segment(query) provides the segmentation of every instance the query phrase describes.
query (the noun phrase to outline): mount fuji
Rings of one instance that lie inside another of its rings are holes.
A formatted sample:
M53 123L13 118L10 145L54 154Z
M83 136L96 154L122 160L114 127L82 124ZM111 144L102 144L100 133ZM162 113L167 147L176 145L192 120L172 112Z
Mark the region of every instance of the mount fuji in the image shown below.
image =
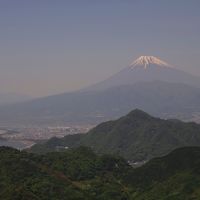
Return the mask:
M176 68L162 60L156 57L152 56L141 56L130 64L130 65L119 72L115 74L109 78L101 82L95 84L87 88L86 90L102 90L107 89L114 86L127 85L131 85L138 82L162 81L164 82L175 83L182 83L197 87L200 87L200 77L195 76L181 70L176 69Z
M179 70L167 63L153 56L141 56L133 62L130 65L108 79L96 84L78 91L50 96L9 106L0 107L0 124L6 126L10 124L23 124L63 124L83 124L99 123L110 119L114 119L123 115L131 110L138 108L147 112L155 116L167 118L177 118L185 120L192 120L200 123L200 77L197 77L183 71Z

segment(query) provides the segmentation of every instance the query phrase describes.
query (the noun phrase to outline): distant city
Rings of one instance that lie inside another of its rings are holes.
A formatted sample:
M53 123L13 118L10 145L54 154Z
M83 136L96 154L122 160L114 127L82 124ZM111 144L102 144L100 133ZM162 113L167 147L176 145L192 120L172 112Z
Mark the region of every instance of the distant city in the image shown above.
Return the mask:
M21 149L28 148L35 144L41 142L39 141L44 141L49 139L53 137L61 138L67 135L71 135L79 133L83 134L89 131L94 126L90 125L81 125L79 126L71 126L73 127L67 126L58 126L52 127L54 126L44 127L32 127L14 128L0 127L0 145L11 146Z

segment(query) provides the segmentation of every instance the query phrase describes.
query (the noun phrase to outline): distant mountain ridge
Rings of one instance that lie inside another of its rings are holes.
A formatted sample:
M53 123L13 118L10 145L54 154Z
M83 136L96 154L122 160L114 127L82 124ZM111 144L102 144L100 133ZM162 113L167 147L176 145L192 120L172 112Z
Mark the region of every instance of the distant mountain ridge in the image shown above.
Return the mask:
M81 123L99 123L111 119L115 119L127 113L131 110L137 108L144 110L153 115L165 118L177 118L187 120L192 118L194 112L198 119L198 112L200 116L200 89L191 87L187 85L162 82L158 81L143 83L137 83L133 85L126 85L115 87L102 91L93 91L69 93L47 97L30 101L12 106L0 107L0 123L6 122L26 124L34 123L41 124L58 122L63 124L68 123L76 124Z
M66 146L72 148L80 146L87 146L92 148L96 152L102 154L102 153L117 154L131 161L139 161L148 160L155 157L162 156L177 148L187 146L200 146L200 125L193 123L186 123L176 120L165 120L153 117L146 113L140 110L136 109L129 113L129 114L114 121L105 122L99 125L90 131L86 134L82 134L67 136L61 139L53 138L43 144L37 144L30 149L31 152L46 153L44 152L55 151L57 146L65 147Z

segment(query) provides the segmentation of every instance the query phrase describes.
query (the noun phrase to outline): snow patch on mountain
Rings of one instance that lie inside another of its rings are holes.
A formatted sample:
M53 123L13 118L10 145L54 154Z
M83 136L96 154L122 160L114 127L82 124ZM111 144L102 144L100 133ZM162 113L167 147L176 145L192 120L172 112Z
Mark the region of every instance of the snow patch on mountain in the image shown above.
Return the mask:
M135 68L139 66L141 66L145 69L149 68L148 67L148 66L153 65L157 65L163 67L172 67L171 65L167 63L156 57L152 56L140 56L140 57L131 63L130 66L131 68Z

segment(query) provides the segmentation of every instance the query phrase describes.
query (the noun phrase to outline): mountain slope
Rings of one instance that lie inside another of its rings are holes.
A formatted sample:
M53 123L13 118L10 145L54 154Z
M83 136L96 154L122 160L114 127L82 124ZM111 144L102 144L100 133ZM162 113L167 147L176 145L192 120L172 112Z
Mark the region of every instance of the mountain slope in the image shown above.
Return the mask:
M200 193L200 169L200 147L186 147L175 150L169 154L167 156L153 159L149 162L143 166L137 169L131 171L126 177L126 181L130 184L135 188L136 187L135 193L133 199L140 200L153 200L157 199L162 200L190 200L188 199L198 200Z
M200 87L200 77L192 75L188 73L181 70L179 70L175 68L169 64L153 56L141 56L130 64L129 66L105 80L89 87L85 89L88 90L104 90L115 86L126 85L130 85L138 82L161 81L172 83L181 83L197 87Z
M135 108L140 108L156 116L163 117L177 117L186 120L193 120L200 121L200 104L199 100L200 96L200 77L197 77L177 69L163 61L153 56L141 56L129 66L106 80L86 88L79 91L46 97L11 106L0 107L0 120L1 124L6 126L10 124L32 124L33 122L36 124L48 124L53 123L58 124L78 124L99 123L106 120L115 118L120 116Z
M193 123L186 123L176 120L165 120L153 117L142 111L138 110L134 110L127 115L117 120L113 121L109 121L101 124L96 127L84 135L65 136L65 137L61 139L53 138L43 144L39 144L32 147L31 150L33 152L45 152L52 151L56 150L57 146L61 146L76 147L81 145L90 147L98 153L107 153L118 154L128 160L133 161L139 161L148 160L154 157L164 155L176 148L186 146L196 146L200 145L200 125Z
M156 116L163 117L177 117L181 119L191 119L194 115L200 113L200 89L181 84L167 83L166 82L154 81L155 82L143 83L139 83L132 85L126 85L112 88L102 91L93 91L77 92L58 95L48 97L34 100L24 103L12 106L2 107L0 109L0 123L21 123L25 124L36 123L57 123L57 121L65 123L99 123L103 121L119 117L125 114L131 110L137 108L144 110Z
M18 151L10 148L0 147L0 183L1 187L0 194L0 199L11 200L56 200L54 199L63 200L116 200L153 200L157 199L162 200L187 200L191 199L196 200L200 199L200 147L190 147L178 149L164 157L156 158L150 161L141 167L135 169L128 165L122 158L106 155L98 156L89 149L83 147L63 152L50 153L45 155L36 155Z
M32 155L9 148L4 147L0 147L0 199L9 200L81 200L101 200L105 199L116 200L114 199L121 200L124 198L128 199L129 195L127 191L124 190L124 185L120 184L121 176L124 170L130 168L124 160L120 158L116 158L109 156L96 156L90 149L84 148L80 148L75 150L71 150L63 153L54 153L43 156Z

